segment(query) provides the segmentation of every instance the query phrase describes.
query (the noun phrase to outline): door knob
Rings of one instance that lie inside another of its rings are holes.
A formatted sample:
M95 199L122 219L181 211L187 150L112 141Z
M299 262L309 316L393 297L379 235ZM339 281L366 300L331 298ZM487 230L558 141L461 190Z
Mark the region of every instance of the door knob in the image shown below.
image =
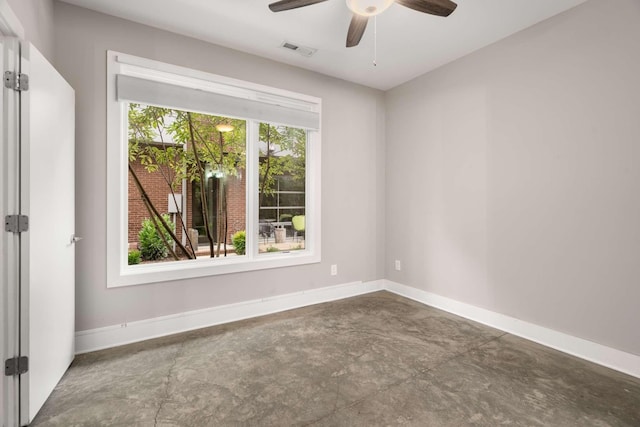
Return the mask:
M83 237L77 236L74 234L72 234L70 239L70 243L76 243L83 239Z

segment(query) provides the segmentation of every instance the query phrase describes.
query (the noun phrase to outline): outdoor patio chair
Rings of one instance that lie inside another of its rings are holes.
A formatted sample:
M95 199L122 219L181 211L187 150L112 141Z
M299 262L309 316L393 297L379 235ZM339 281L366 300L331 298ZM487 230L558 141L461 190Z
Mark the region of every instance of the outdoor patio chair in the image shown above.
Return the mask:
M294 231L294 241L296 240L299 234L303 235L304 237L305 227L305 215L297 215L292 218L292 224Z
M274 232L274 225L269 223L267 223L261 224L263 223L259 224L259 235L263 237L264 239L265 245L266 243L268 238L272 236Z

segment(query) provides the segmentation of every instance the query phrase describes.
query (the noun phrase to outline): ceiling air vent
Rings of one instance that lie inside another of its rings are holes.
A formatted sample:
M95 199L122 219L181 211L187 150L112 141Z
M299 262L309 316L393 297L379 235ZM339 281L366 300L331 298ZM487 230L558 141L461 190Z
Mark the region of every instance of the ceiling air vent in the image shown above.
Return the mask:
M313 48L302 46L301 46L288 42L284 41L281 45L282 48L295 52L305 57L310 57L314 55L317 51L318 50Z

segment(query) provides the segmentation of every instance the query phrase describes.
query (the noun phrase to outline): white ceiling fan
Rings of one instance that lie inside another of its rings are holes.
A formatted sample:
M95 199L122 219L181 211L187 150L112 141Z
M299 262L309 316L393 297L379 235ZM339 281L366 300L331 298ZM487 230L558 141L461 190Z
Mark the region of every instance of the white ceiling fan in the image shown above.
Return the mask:
M394 3L410 8L417 11L433 15L445 17L449 16L456 8L457 4L449 0L346 0L347 7L354 13L348 30L346 42L346 47L353 47L358 45L366 29L369 18L383 12ZM279 12L312 5L323 2L328 0L282 0L268 5L272 12Z

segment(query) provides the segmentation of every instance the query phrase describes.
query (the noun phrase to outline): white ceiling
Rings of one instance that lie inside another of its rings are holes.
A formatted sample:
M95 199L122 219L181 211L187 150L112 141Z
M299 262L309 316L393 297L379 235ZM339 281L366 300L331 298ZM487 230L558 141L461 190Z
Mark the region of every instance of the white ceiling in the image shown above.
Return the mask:
M373 67L374 49L374 27L372 19L359 46L352 48L345 48L346 33L352 16L344 0L331 0L318 4L285 12L273 13L267 7L273 0L61 0L80 6L271 59L376 88L386 90L577 5L586 0L457 0L458 8L449 18L427 15L395 4L377 17L377 66ZM307 58L279 46L285 41L319 49L313 57Z

